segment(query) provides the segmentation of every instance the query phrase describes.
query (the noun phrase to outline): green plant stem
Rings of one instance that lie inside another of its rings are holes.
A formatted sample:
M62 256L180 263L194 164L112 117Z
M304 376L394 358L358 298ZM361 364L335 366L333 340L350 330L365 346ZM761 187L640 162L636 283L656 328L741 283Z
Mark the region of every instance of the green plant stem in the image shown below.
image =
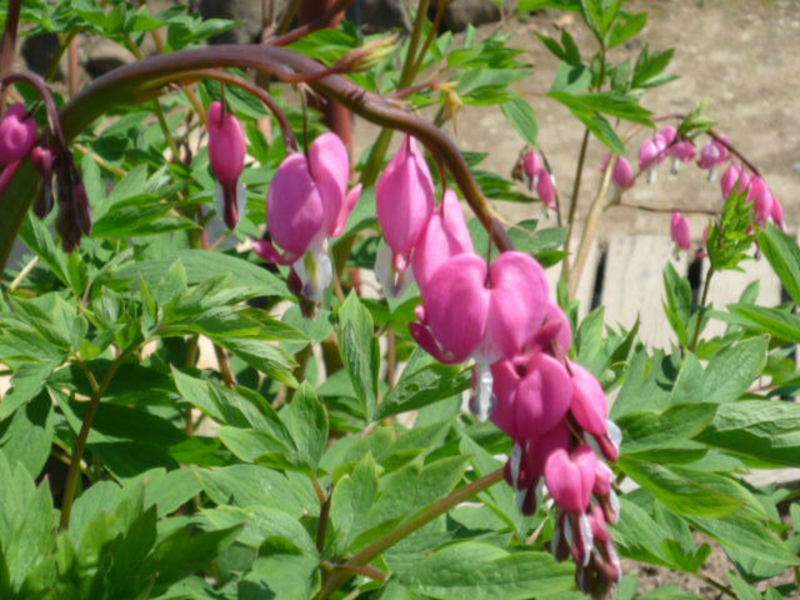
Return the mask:
M581 143L575 177L572 191L570 199L570 204L567 219L567 234L564 249L567 255L562 262L562 276L566 281L570 281L570 266L569 257L570 245L573 234L583 172L590 133L589 129L586 127Z
M412 84L416 75L415 67L422 62L422 58L417 59L417 53L429 5L429 0L420 0L401 74L398 84L398 89L403 89ZM368 187L374 184L381 169L392 138L393 132L392 128L384 128L380 133L371 150L361 175L361 182L364 187Z
M320 592L315 596L315 600L323 600L329 597L353 576L352 568L366 565L389 548L458 504L465 501L503 479L504 475L502 468L474 481L432 504L410 520L404 523L357 554L335 570L325 582Z
M715 588L723 594L732 598L737 599L735 592L726 586L720 583L711 577L707 575L700 573L692 573L694 576Z
M81 361L92 389L92 393L87 410L84 417L80 431L71 455L70 464L66 479L62 502L60 521L60 529L66 529L69 525L72 507L74 500L80 468L91 427L102 397L107 390L114 376L121 365L133 348L129 347L110 366L103 379L99 384L91 371Z
M594 240L600 219L606 207L605 202L610 185L613 169L609 168L605 171L600 188L591 205L581 237L576 255L567 280L570 298L574 298L577 291L577 287L587 260L592 241ZM610 165L616 158L616 154L611 154Z
M78 33L77 28L69 31L65 37L60 40L59 48L51 63L44 80L50 81L55 77L58 72L61 59L64 53L71 44Z
M0 77L5 77L11 70L15 53L16 43L22 4L22 0L9 0L6 16L5 27L2 40L0 43Z
M689 348L690 351L694 352L698 343L702 325L703 318L706 308L707 299L710 287L710 283L715 271L713 264L707 273L700 301L700 308L698 314L698 318L693 336Z

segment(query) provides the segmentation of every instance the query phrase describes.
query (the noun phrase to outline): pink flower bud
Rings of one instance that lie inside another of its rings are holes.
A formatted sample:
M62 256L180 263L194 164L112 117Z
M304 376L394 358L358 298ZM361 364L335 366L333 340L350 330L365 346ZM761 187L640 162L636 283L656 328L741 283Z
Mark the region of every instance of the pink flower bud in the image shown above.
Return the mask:
M556 209L556 195L554 179L552 175L544 169L541 169L538 174L537 193L541 201L550 209Z
M741 166L735 163L731 163L722 175L720 183L722 191L723 198L727 199L733 190L736 189L737 193L743 193L749 186L750 182L750 178Z
M772 213L772 208L773 200L769 188L763 178L756 175L751 179L747 201L754 203L753 207L756 217L756 223L761 226L765 226Z
M271 240L260 240L254 243L254 250L267 261L286 265L291 264L303 283L304 295L314 300L320 300L322 291L330 283L332 275L330 260L327 255L327 238L340 235L352 210L360 195L360 184L347 193L347 183L349 175L349 162L347 151L339 137L332 133L325 133L317 138L306 156L296 152L289 155L278 168L271 182L267 200L267 222ZM285 252L280 252L273 244L280 246Z
M686 163L694 159L696 155L696 149L693 143L688 140L683 140L676 143L673 147L672 154L681 162Z
M772 196L772 204L771 217L773 221L781 230L785 230L784 217L784 211L781 203L777 197Z
M431 216L418 239L412 255L412 263L414 276L419 286L423 298L425 298L428 283L433 274L439 266L449 259L459 254L473 252L473 244L456 194L451 190L446 190L440 205L440 209Z
M624 157L619 156L615 162L612 177L613 183L623 190L629 189L634 186L635 181L632 168L628 160Z
M233 229L238 225L246 200L246 192L240 182L240 177L243 172L246 152L246 143L240 122L233 114L225 112L223 105L219 102L213 102L208 109L208 122L209 140L208 149L211 168L220 185L214 197L218 204L218 213L222 215L228 228Z
M412 137L407 135L400 149L390 161L377 183L376 192L377 215L383 231L385 240L394 253L393 263L397 271L403 272L409 264L412 251L434 208L434 188L432 178L422 153Z
M541 167L541 163L535 150L531 149L524 154L521 162L522 164L523 173L531 180L538 175Z
M29 114L22 103L15 103L8 108L0 119L0 164L6 165L23 158L28 155L35 143L37 135L37 123Z
M572 373L573 393L570 410L575 419L582 429L596 436L606 435L606 425L608 417L608 408L606 396L599 381L587 370L579 364L569 361L570 369Z
M718 144L714 140L710 140L701 150L700 158L698 162L698 166L703 169L713 169L720 163L721 155Z
M683 250L688 250L691 245L691 234L688 222L684 216L679 212L673 212L672 214L670 235L672 240Z

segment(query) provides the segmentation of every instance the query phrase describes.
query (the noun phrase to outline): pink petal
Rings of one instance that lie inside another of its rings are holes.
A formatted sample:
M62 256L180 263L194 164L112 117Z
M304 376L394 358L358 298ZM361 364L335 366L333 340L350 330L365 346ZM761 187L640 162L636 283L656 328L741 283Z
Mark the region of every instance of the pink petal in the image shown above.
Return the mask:
M400 262L404 267L408 262L412 249L433 211L434 205L434 191L433 182L427 165L413 138L407 136L397 154L392 158L378 182L376 189L377 214L387 243L397 255L401 256Z
M528 365L528 371L518 385L515 398L516 415L515 423L518 434L512 437L525 439L535 437L552 429L562 421L570 407L572 395L572 382L562 363L548 354L536 353Z
M321 231L324 225L325 211L322 198L308 168L308 164L304 154L294 153L286 158L275 173L268 192L267 209L267 220L268 228L274 242L290 253L300 255L304 254L314 239Z
M682 214L678 212L673 212L672 215L670 235L672 239L678 246L684 250L688 250L691 246L691 234L688 222Z
M590 372L580 365L570 361L569 365L572 372L573 392L571 407L571 412L582 429L590 433L599 436L606 434L606 421L608 417L607 399L600 383Z
M461 362L471 356L485 338L490 301L490 291L485 287L486 265L481 258L473 254L461 254L447 261L438 268L431 278L425 304L427 320L434 335L444 349Z
M330 238L343 218L346 222L347 215L342 215L346 210L345 195L350 172L347 150L340 138L334 133L329 132L319 136L314 142L308 152L308 162L311 175L319 190L325 211L324 215L325 233Z
M246 153L246 143L240 122L232 113L224 113L221 102L213 102L208 109L208 124L209 138L208 151L212 171L221 184L235 184L243 171Z
M493 379L493 390L496 400L493 412L490 416L491 421L500 429L510 437L517 440L516 414L515 407L517 386L519 385L520 379L512 362L508 360L500 360L493 364L491 368Z
M482 351L485 357L502 356L510 358L521 352L536 333L544 320L546 305L548 297L548 288L544 270L536 260L526 254L516 251L509 251L501 254L495 261L491 268L491 306L488 319L488 335Z
M415 277L424 299L428 282L432 275L441 264L450 258L462 253L470 253L474 252L472 241L458 199L452 190L447 190L442 200L442 214L434 213L430 218L420 236L414 249L412 263Z

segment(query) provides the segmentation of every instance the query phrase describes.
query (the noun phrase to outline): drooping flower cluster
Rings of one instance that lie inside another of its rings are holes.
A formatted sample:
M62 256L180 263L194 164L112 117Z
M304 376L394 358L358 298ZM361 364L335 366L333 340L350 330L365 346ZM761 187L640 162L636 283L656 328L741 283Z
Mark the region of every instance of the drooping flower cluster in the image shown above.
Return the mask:
M506 468L508 482L517 490L520 510L527 515L536 510L539 484L543 482L557 506L555 552L562 560L571 554L579 566L579 583L597 590L620 578L619 561L606 524L616 522L619 508L611 486L611 471L596 455L596 451L612 462L618 458L619 430L608 419L608 405L601 385L590 372L567 358L572 336L569 321L559 307L548 300L548 287L543 268L529 255L515 251L502 252L490 265L475 253L456 194L448 190L437 208L428 209L432 184L413 140L406 139L378 186L378 215L394 257L390 266L398 270L398 256L406 265L409 259L423 299L417 310L418 321L409 325L415 341L439 361L448 364L474 360L474 392L470 406L480 419L489 418L514 441L513 452ZM535 153L523 157L523 170L531 185L551 176L536 167ZM394 279L390 279L389 292L396 288Z
M552 210L556 208L556 194L555 179L552 173L549 172L543 162L539 158L535 150L529 148L522 156L520 163L522 177L530 190L536 189L537 194L539 198L547 208Z
M723 198L727 200L732 192L741 193L747 193L747 201L752 203L756 224L763 227L771 220L777 227L784 229L784 214L782 205L778 198L773 195L765 180L758 174L749 175L741 165L732 162L724 172L720 182Z
M8 107L0 119L0 168L2 168L2 175L0 175L0 194L4 191L10 184L21 162L32 150L37 138L37 124L21 103L15 103Z
M293 276L299 280L299 293L309 300L319 301L332 280L333 270L328 251L328 239L340 235L344 230L348 218L360 196L361 185L347 191L350 169L347 151L341 139L335 133L324 133L316 139L306 154L294 151L279 166L270 184L266 208L268 232L272 239L255 241L254 250L267 261L283 265L291 265Z

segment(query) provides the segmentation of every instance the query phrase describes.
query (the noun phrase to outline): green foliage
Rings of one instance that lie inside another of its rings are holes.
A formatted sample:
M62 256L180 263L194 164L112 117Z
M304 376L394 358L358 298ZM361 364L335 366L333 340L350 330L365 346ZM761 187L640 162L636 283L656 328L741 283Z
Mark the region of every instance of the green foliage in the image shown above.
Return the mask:
M0 598L298 599L315 597L336 574L347 574L333 597L474 599L577 598L574 564L552 559L556 513L540 494L535 514L522 516L516 492L500 481L458 500L465 487L500 474L512 443L491 423L479 423L459 409L473 377L470 365L441 365L416 345L406 329L420 300L417 287L393 299L368 297L369 278L357 279L350 268L372 269L378 242L373 186L367 186L341 238L332 241L337 286L315 309L294 297L287 267L266 266L240 243L263 234L265 193L287 150L277 123L261 101L236 86L205 80L131 101L81 130L73 149L92 208L93 228L73 254L64 254L52 232L55 218L26 217L19 235L30 253L27 274L5 273L0 309L0 363L10 386L0 401ZM602 306L581 319L564 283L557 292L576 333L568 356L597 376L614 402L609 410L623 434L614 482L621 499L620 522L611 529L623 558L699 575L712 549L694 537L698 531L722 546L732 563L726 582L738 597L775 600L793 593L783 586L758 594L755 583L798 566L800 511L795 502L785 523L776 506L795 497L772 486L755 486L743 476L749 468L800 467L800 408L779 398L797 393L800 377L787 344L800 343L800 249L793 238L771 227L748 233L753 211L744 194L733 194L709 232L708 251L713 271L736 269L752 255L754 238L794 301L778 307L756 306L757 287L748 288L738 303L713 309L696 304L689 282L669 264L664 271L664 309L676 340L670 351L648 349L639 339L639 323L629 330L608 328ZM531 101L512 88L532 70L505 32L438 33L427 21L420 32L417 81L433 83L402 91L411 109L434 108L439 128L456 119L459 106L497 106L524 145L537 145L539 103L558 102L611 151L624 155L626 123L653 127L645 95L676 77L666 71L674 50L643 47L635 58L614 64L609 51L635 38L648 21L619 0L519 0L518 13L548 8L575 12L593 37L581 46L565 29L558 38L538 37L560 63L546 97ZM150 32L160 31L166 53L199 46L236 25L224 19L203 20L180 5L154 14L145 3L37 0L23 3L23 35L100 36L137 53ZM237 232L220 231L205 139L203 122L190 91L205 105L220 99L242 120L249 147L246 165L247 204ZM375 39L348 23L302 37L289 47L330 66ZM554 269L566 257L567 227L543 227L533 218L508 227L514 247ZM398 51L346 76L372 94L396 93L410 39ZM518 184L480 165L486 154L463 153L481 192L490 200L529 203L536 199ZM295 131L308 130L309 140L324 129L319 116L300 107L292 90L269 88ZM618 585L618 599L692 597L671 586L639 594L635 570ZM63 473L88 425L69 520ZM693 139L713 125L702 103L681 124L680 133ZM489 236L475 218L467 224L478 255L490 254ZM729 323L725 335L703 340L703 327L712 317ZM430 161L438 185L454 187ZM383 108L397 110L401 100L395 96ZM174 160L172 145L189 150ZM274 136L263 136L267 119Z

